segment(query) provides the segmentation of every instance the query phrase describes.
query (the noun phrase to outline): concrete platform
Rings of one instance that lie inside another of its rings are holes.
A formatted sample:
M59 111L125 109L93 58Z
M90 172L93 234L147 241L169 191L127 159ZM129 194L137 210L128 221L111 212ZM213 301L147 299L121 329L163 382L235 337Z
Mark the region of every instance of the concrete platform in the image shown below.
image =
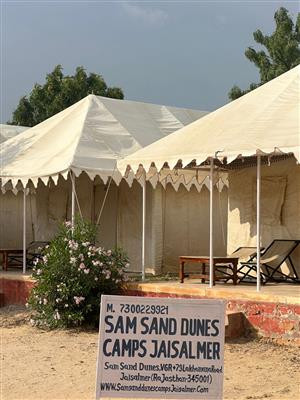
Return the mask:
M130 283L127 287L126 294L131 295L152 297L195 298L199 298L222 299L226 301L226 308L227 312L240 313L244 316L244 326L246 331L261 336L287 340L292 340L300 343L300 285L276 283L268 284L261 287L261 291L257 293L255 284L240 284L235 286L227 283L217 283L211 290L208 285L196 280L186 280L183 284L176 281L144 283Z
M243 330L263 336L300 342L300 285L276 283L271 283L261 287L261 291L257 293L255 284L240 284L235 286L227 283L218 283L213 288L196 280L187 280L182 284L177 281L134 283L127 284L123 294L128 295L152 297L197 298L222 299L226 301L227 314L231 316L232 320L230 328L234 330L229 336L235 335L235 332ZM0 291L3 304L25 304L31 290L35 283L32 279L30 273L24 275L19 271L1 271L0 276ZM239 315L238 319L233 319L237 315Z
M142 283L131 283L127 286L129 290L137 290L142 292L161 293L186 297L222 298L229 300L243 300L271 302L286 304L300 305L300 285L281 283L268 283L267 285L261 286L260 292L257 292L255 284L239 284L235 286L229 283L224 283L218 282L211 290L208 284L201 283L201 280L191 280L185 279L185 283L180 283L177 281Z

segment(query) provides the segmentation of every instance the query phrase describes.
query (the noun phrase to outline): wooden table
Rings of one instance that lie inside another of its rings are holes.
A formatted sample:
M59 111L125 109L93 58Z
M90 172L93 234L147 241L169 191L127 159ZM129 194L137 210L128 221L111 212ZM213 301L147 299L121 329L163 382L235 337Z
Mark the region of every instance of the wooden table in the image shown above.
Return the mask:
M7 271L9 264L9 255L23 254L23 249L16 249L6 248L4 249L0 249L0 254L2 254L3 260L3 270Z
M206 272L206 266L209 270L209 266L210 256L179 256L180 265L179 276L180 283L184 283L184 267L186 262L191 263L200 263L202 267L201 268L201 274L193 274L189 277L197 278L201 278L201 282L204 283L206 279L209 280L209 271ZM213 257L214 268L213 269L213 286L216 280L224 279L224 276L219 278L216 274L216 269L225 268L229 268L232 272L232 276L226 277L227 280L231 278L233 280L233 284L236 285L237 283L237 273L238 257L225 256L223 257Z

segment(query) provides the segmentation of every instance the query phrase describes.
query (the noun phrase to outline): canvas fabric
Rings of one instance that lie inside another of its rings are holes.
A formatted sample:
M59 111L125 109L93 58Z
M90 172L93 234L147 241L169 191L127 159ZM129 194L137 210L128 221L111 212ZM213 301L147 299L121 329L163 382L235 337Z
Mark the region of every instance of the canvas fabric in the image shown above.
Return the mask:
M209 210L209 191L205 188L199 193L195 187L188 191L182 184L176 192L172 185L168 184L166 189L159 183L155 189L147 181L146 194L146 256L145 265L147 271L157 273L178 270L178 257L183 254L208 254ZM76 193L80 206L80 211L85 219L96 222L107 190L108 193L100 221L97 240L98 244L107 248L121 247L128 253L131 263L130 270L139 272L141 267L142 231L142 186L135 180L130 188L124 179L118 187L113 181L108 188L109 182L105 184L99 179L92 182L85 173L75 180ZM31 240L46 241L51 240L56 233L60 222L71 219L71 181L60 178L56 186L53 182L46 185L40 184L36 189L32 186L26 198L27 238L27 245ZM22 248L23 198L23 193L8 191L4 194L0 193L1 227L6 230L0 234L0 248L10 247ZM223 187L222 193L215 189L216 216L215 221L216 252L222 256L226 250L227 224L227 188ZM220 215L222 217L224 233L220 224ZM80 213L77 205L76 212Z
M36 187L40 178L46 185L50 179L56 183L60 175L66 178L71 169L78 177L84 170L92 180L98 175L105 183L111 174L118 185L122 178L116 167L116 160L125 156L165 136L207 114L207 112L124 100L113 99L90 95L68 108L37 125L3 143L0 150L0 157L2 162L0 174L3 186L6 182L11 182L14 187L20 180L24 186L30 182Z
M300 167L295 161L295 159L289 159L282 161L273 163L269 166L262 166L261 171L261 246L266 247L275 239L300 239ZM254 184L256 177L256 167L242 169L229 171L229 184L228 197L229 201L228 216L228 253L232 253L237 248L241 246L256 246L256 187ZM300 253L298 249L292 254L300 274Z
M251 156L257 154L270 154L293 153L296 159L300 161L300 121L299 117L300 103L299 89L300 81L300 65L232 102L229 103L213 112L166 137L128 156L118 162L118 169L124 174L129 167L135 174L139 169L141 164L147 172L153 162L159 172L166 161L172 170L180 159L185 167L193 160L199 165L210 157L226 158L228 163L240 156Z
M11 125L0 124L0 144L9 139L30 128L27 127Z

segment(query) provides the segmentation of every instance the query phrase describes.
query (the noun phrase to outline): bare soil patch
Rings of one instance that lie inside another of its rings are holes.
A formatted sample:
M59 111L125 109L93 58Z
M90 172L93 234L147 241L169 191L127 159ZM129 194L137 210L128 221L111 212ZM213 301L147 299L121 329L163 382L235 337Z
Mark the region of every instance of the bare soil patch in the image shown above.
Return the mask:
M45 331L30 326L28 313L24 307L10 307L0 308L1 344L1 400L85 400L94 398L95 373L98 333L94 331L73 330L69 331ZM250 340L245 338L225 345L225 366L224 399L229 400L267 399L276 400L295 400L300 398L300 357L299 348L293 346L279 345L271 341L261 339Z

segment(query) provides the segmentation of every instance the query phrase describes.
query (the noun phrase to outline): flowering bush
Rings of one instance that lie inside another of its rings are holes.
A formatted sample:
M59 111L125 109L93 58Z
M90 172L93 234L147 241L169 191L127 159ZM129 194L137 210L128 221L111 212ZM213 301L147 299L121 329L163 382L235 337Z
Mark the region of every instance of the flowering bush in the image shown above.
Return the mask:
M120 250L107 250L95 246L96 231L94 226L82 220L78 219L73 230L71 223L67 222L61 226L58 234L52 242L45 249L41 258L35 261L35 265L33 269L33 276L36 280L36 285L32 291L28 302L28 306L32 313L32 323L38 326L46 326L52 328L59 327L76 326L83 323L96 323L99 319L100 298L102 294L113 294L118 292L126 278L125 271L129 266L127 256Z

